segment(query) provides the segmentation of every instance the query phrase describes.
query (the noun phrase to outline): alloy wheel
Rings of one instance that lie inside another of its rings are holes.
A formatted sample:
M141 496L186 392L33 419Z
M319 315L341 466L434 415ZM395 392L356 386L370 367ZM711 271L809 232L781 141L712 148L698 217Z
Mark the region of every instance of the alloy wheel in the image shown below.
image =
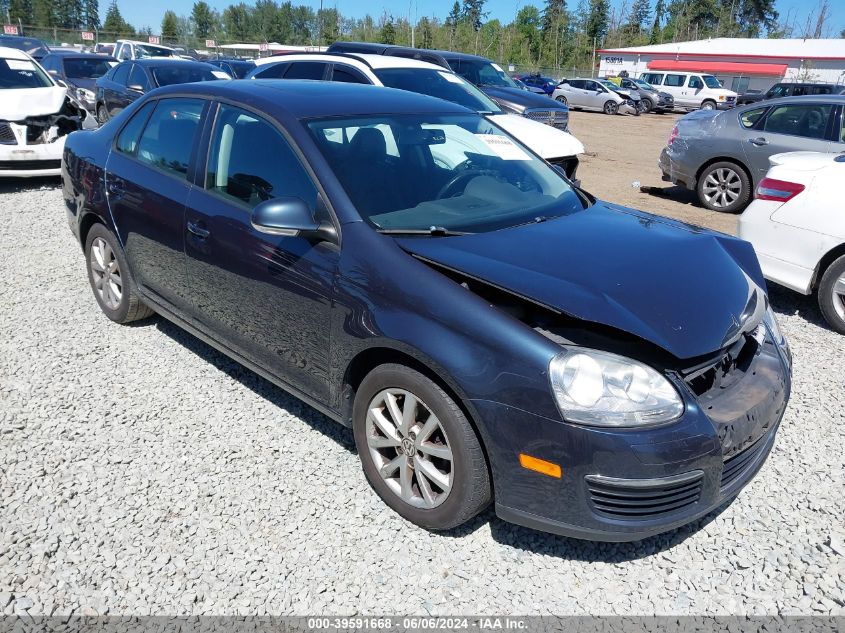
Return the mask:
M611 115L618 113L618 106L615 102L609 101L604 104L604 112Z
M98 237L91 244L89 263L92 273L95 289L104 305L111 310L117 310L120 305L123 294L123 282L117 259L114 252L108 242L102 238Z
M702 189L705 200L715 208L725 208L735 203L742 193L742 182L739 174L733 169L723 167L711 171L706 177Z
M567 100L565 96L559 95L556 99L558 102L564 105L567 105Z
M833 295L832 300L833 306L838 316L845 321L845 273L833 284Z
M408 504L423 509L430 509L438 506L446 500L452 487L454 470L452 453L445 430L435 414L421 399L404 389L385 389L377 394L368 405L366 423L366 439L369 452L379 474L391 491Z

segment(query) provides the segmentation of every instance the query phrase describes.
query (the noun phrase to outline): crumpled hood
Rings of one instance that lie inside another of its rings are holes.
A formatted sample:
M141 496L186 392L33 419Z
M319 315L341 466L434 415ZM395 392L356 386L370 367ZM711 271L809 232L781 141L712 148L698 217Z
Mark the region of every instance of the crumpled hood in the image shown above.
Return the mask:
M442 238L403 238L396 241L409 253L492 284L579 319L604 324L635 335L662 348L681 360L716 352L736 337L749 323L756 323L765 307L764 282L752 245L736 238L637 211L600 202L589 208L554 220L476 235Z
M20 121L28 117L48 115L57 113L63 106L67 92L66 88L59 86L23 89L6 89L0 90L0 120L13 121Z
M512 114L501 114L488 116L492 121L519 140L544 159L549 159L579 155L584 153L584 147L582 143L569 133L540 122L529 119L523 116Z

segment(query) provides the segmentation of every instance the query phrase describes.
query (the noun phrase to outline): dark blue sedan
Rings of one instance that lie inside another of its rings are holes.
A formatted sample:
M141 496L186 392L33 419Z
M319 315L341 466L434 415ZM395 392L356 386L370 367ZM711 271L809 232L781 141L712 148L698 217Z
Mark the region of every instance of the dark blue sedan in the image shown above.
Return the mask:
M763 277L751 246L738 239L595 200L485 118L459 106L415 93L354 84L250 81L168 86L145 95L98 131L69 135L63 162L64 196L72 230L81 243L94 296L107 317L122 324L159 313L344 425L351 426L367 480L387 505L418 526L441 530L461 525L494 501L499 517L532 527L586 539L632 541L688 523L733 498L761 467L775 440L791 387L790 352L769 307Z

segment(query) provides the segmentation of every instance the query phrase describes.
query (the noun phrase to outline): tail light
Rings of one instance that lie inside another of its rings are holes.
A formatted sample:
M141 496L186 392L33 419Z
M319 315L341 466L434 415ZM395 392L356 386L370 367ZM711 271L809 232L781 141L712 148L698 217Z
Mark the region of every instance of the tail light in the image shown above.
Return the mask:
M667 144L671 146L675 140L679 137L678 126L676 125L678 124L674 125L670 133Z
M803 184L790 182L771 178L764 178L759 184L756 193L756 199L774 201L785 203L803 191L806 188Z

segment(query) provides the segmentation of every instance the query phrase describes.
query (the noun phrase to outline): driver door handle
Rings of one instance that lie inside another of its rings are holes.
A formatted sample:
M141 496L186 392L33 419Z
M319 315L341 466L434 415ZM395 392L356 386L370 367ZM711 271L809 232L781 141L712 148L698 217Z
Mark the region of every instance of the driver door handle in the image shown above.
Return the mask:
M762 137L758 137L758 138L749 139L749 141L748 142L756 146L764 146L769 144L769 142L766 138Z
M191 233L202 239L204 239L210 236L210 231L199 225L199 223L189 222L187 224L187 230Z

